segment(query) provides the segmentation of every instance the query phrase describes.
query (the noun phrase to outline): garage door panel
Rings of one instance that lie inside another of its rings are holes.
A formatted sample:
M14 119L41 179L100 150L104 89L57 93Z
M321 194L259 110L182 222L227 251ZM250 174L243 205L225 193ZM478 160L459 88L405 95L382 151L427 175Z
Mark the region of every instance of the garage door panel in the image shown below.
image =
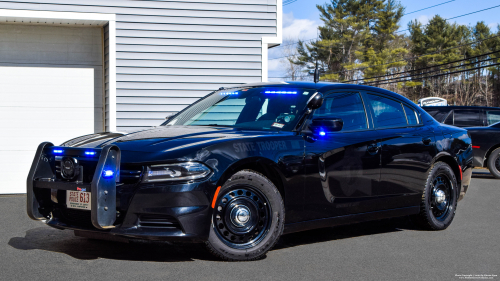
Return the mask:
M94 68L57 68L35 67L0 67L0 84L2 88L0 95L2 102L0 106L0 130L6 133L0 134L0 177L7 180L0 184L0 193L24 193L26 186L26 178L37 147L41 142L49 141L57 145L72 138L94 132Z

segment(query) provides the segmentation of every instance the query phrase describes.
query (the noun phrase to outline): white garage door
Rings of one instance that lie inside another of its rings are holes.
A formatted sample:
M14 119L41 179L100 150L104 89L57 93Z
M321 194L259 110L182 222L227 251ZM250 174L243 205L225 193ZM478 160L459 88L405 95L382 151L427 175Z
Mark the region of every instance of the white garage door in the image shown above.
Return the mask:
M46 25L0 24L0 187L0 194L17 193L26 193L26 178L38 144L44 141L49 141L57 145L68 139L102 130L103 126L102 114L103 110L102 51L102 28L65 27Z
M44 141L49 141L57 145L70 138L94 132L94 69L70 68L15 67L0 67L0 193L25 193L26 179L38 144Z

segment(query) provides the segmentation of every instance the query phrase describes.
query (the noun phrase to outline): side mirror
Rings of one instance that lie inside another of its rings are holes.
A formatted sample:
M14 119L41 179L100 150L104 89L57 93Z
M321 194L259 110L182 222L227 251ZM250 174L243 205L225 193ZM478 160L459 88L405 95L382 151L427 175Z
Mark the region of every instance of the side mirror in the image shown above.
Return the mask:
M313 119L309 127L313 132L318 134L320 135L324 135L328 132L334 132L341 131L343 127L343 120L340 118L315 118L317 119Z
M323 96L321 93L317 92L310 98L307 104L307 107L312 110L317 109L321 107L323 103Z

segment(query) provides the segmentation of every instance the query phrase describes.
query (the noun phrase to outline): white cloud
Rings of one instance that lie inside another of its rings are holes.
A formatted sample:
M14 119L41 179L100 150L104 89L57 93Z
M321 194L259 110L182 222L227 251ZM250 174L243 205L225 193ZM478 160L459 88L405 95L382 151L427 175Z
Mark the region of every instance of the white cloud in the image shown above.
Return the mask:
M424 15L422 15L418 17L417 20L419 22L424 25L426 25L429 21L429 20L428 16Z
M303 40L307 40L312 39L317 37L318 22L308 19L296 19L292 12L283 15L283 41L282 46L291 44L296 43L299 39ZM276 59L271 58L277 58L285 56L283 51L283 47L276 47L269 50L269 56L270 60L268 65L269 73L274 72L281 72L283 67L282 63L286 58Z
M497 28L499 24L500 23L495 22L493 23L488 24L488 26L491 30L493 33L496 29L497 31Z
M295 40L300 39L305 40L317 37L317 33L318 23L312 20L308 19L296 19L293 14L293 12L287 13L289 14L284 14L283 21L283 39L285 40L290 39Z
M276 59L274 60L269 60L268 65L268 71L279 71L281 70L283 66L281 64L281 59Z

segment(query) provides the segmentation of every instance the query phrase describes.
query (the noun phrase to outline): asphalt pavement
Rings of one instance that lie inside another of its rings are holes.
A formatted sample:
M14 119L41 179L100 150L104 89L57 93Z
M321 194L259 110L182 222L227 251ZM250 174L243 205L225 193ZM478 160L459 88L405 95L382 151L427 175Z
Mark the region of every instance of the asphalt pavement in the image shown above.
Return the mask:
M423 231L416 228L405 218L400 218L340 227L320 229L283 236L277 246L261 260L250 262L223 262L214 260L200 244L178 244L139 242L125 243L91 240L74 236L72 231L57 230L31 220L26 215L25 196L0 196L0 280L203 280L404 280L472 280L468 276L493 275L492 280L499 280L500 270L500 180L495 180L488 174L475 174L465 199L459 202L455 219L450 227L443 231Z

